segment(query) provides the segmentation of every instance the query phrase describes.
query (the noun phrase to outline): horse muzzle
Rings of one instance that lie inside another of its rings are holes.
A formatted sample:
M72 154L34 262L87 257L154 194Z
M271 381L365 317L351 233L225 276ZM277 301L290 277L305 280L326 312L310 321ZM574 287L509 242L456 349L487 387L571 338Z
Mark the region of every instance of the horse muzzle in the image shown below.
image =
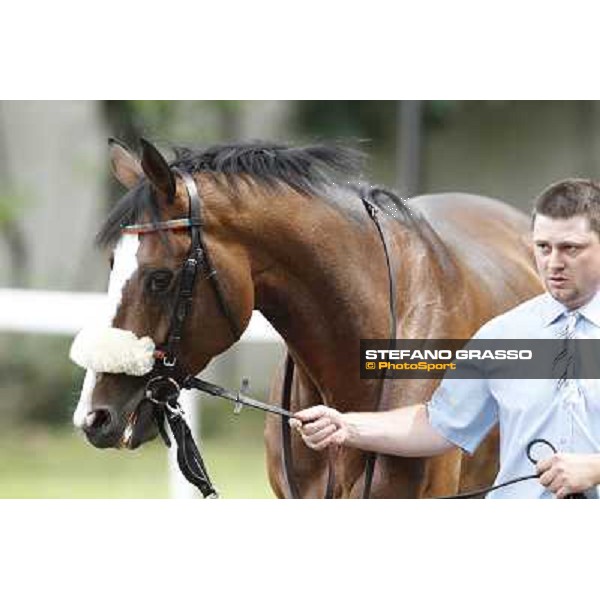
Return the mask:
M123 415L119 415L113 407L103 406L96 408L87 415L81 428L91 444L98 448L122 448L131 450L135 449L144 443L153 439L157 436L158 432L154 417L154 408L151 403L142 401L137 403L133 410L127 411Z

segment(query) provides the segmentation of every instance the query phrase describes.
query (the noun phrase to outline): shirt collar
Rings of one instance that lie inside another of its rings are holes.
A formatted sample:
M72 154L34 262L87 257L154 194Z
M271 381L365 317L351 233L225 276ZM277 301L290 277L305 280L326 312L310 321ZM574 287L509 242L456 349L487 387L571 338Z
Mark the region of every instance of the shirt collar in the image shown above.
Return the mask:
M544 309L542 318L544 326L549 326L557 321L563 316L572 311L553 298L549 293L544 294ZM598 291L588 303L576 310L586 319L598 327L600 327L600 291Z

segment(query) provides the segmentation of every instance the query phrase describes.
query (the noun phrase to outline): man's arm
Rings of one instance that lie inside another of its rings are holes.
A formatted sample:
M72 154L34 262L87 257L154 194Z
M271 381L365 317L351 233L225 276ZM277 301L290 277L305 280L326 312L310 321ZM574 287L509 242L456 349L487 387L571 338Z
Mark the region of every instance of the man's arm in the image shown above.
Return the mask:
M307 445L316 450L322 450L332 445L343 445L380 453L405 456L434 456L456 447L429 424L426 405L420 404L384 412L341 413L334 409L322 405L309 408L295 414L295 419L290 420L290 425L299 431Z

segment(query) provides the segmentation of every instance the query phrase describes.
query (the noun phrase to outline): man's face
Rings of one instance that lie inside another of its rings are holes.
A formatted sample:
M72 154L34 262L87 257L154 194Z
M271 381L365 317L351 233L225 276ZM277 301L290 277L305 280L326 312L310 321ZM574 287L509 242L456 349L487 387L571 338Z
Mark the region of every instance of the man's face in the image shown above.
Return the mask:
M568 219L557 219L542 215L536 215L533 227L533 239L535 255L538 271L547 290L554 298L569 309L576 309L587 303L600 287L600 237L590 229L589 220L584 216L575 216Z

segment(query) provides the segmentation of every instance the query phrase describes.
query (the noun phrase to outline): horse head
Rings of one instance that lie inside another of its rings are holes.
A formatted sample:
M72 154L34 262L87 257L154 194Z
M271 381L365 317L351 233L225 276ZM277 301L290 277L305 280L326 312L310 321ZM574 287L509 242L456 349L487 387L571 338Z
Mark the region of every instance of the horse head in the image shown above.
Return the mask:
M74 424L83 430L91 443L98 447L135 447L155 437L159 431L152 403L146 401L148 384L163 361L179 373L196 374L212 359L235 343L248 324L254 307L254 293L249 260L242 246L228 237L226 223L237 216L229 198L212 179L201 186L190 173L172 167L153 145L142 139L141 161L119 142L110 140L110 155L113 174L129 190L113 209L98 236L99 243L112 248L107 311L98 317L98 323L84 329L76 338L71 351L72 358L87 369L78 405L74 414ZM194 198L195 189L201 189L201 195ZM195 262L190 274L189 259Z

